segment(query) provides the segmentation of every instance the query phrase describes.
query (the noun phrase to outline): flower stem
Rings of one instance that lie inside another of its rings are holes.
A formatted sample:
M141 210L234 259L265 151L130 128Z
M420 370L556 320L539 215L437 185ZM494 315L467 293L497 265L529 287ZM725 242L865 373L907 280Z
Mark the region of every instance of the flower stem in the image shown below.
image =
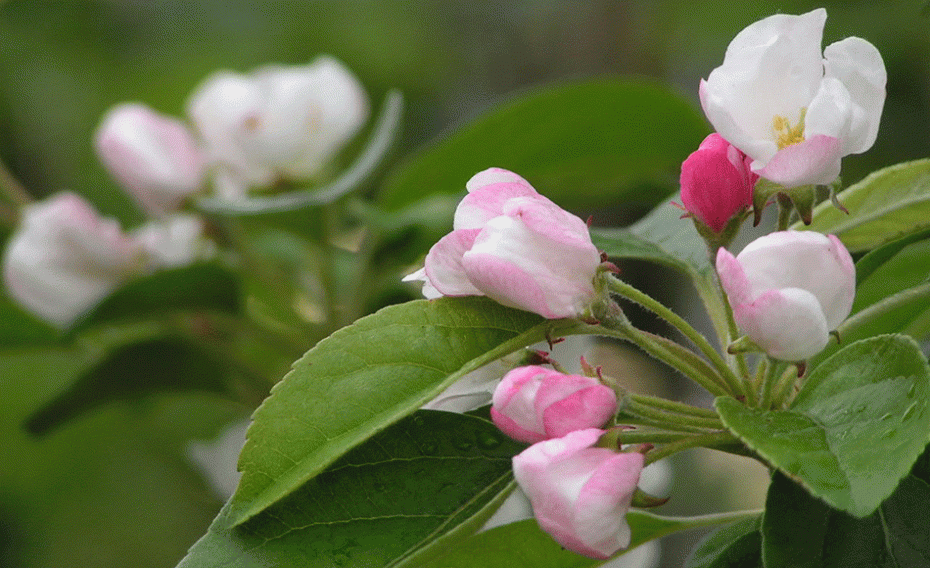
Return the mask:
M723 429L723 424L718 417L706 417L680 413L643 404L637 401L632 397L628 397L626 401L625 412L637 416L658 420L666 423L670 425L709 429Z
M783 409L787 407L790 402L793 388L797 382L798 377L796 367L792 366L788 366L783 372L776 384L774 399L774 406Z
M716 376L708 374L706 370L701 368L686 356L673 350L666 345L652 339L645 333L626 323L619 330L603 325L596 326L596 333L629 341L660 361L664 362L716 396L729 394L727 390L721 383ZM688 351L681 346L677 346L684 351ZM698 357L691 353L694 358Z
M736 363L740 376L744 378L740 383L740 391L743 395L747 403L751 405L755 404L755 390L749 378L750 375L744 353L737 353L732 356ZM739 332L733 315L733 311L726 293L718 279L718 288L724 308L724 312L726 316L730 342L735 341L739 336Z
M646 426L660 430L676 432L681 436L704 434L713 429L719 429L720 426L715 427L689 424L682 420L680 415L658 414L655 417L647 415L649 413L640 413L638 410L632 411L628 409L617 414L616 421L618 425L634 426Z
M684 450L696 447L712 447L729 444L738 440L734 435L727 431L718 431L716 432L706 433L688 437L665 445L658 449L647 454L646 457L646 466L659 460Z
M697 407L676 401L654 396L631 393L628 395L630 399L637 403L657 408L694 416L709 418L720 418L715 410Z
M616 278L612 277L608 279L609 287L611 291L648 309L672 325L684 335L702 352L725 381L728 386L729 393L735 395L745 390L741 383L746 381L740 380L724 360L718 351L709 343L707 339L683 319L667 307L643 292Z
M773 396L778 390L776 386L778 383L779 372L782 368L781 364L774 360L770 360L766 368L760 388L759 397L759 408L765 410L772 408Z
M624 445L629 444L647 443L664 444L674 442L690 436L690 434L684 434L684 433L652 428L644 429L636 428L638 429L626 430L622 431L619 435L619 442Z

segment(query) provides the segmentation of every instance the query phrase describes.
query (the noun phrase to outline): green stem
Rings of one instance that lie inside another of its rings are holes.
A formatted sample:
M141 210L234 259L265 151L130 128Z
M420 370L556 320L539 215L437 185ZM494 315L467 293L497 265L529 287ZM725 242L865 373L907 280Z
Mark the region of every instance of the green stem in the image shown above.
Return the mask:
M690 379L716 396L729 394L727 390L718 383L715 379L686 358L674 352L664 345L649 339L644 333L631 326L627 325L621 329L614 329L600 325L595 328L595 333L628 341L636 345L647 353L677 370L684 376Z
M674 442L690 435L689 434L659 429L637 429L631 430L625 430L619 434L619 442L624 445L629 444L649 443L660 444L664 444Z
M703 376L712 381L718 386L718 390L723 393L728 393L727 388L727 383L707 361L686 347L670 339L641 330L633 328L642 338L645 341L650 341L657 344L676 356L690 364L693 368L698 369Z
M727 431L717 431L719 432L706 433L688 437L675 442L669 443L654 451L650 452L646 455L646 466L678 452L695 447L712 447L729 444L737 440L734 435Z
M762 387L764 377L769 367L769 360L767 357L761 359L758 364L750 385L750 390L753 392L760 392Z
M772 407L773 396L776 388L778 373L781 366L777 361L769 360L760 389L759 399L759 403L758 407L763 410L768 410Z
M773 401L774 406L783 409L787 408L792 396L793 387L797 382L797 368L789 365L783 372L776 384L775 393Z
M639 403L630 397L626 401L626 406L624 412L638 416L653 419L667 424L670 426L685 426L697 428L712 429L723 429L723 424L718 417L706 417L683 414L672 411L657 408Z
M326 330L329 334L341 327L339 318L338 299L336 287L335 268L333 260L332 249L329 239L333 236L338 215L337 202L326 205L322 210L323 224L323 237L319 243L318 266L320 283L322 290L322 300L326 321Z
M740 391L745 398L747 404L751 405L755 404L755 390L750 383L750 375L744 353L737 353L732 355L733 359L736 363L740 376L744 377L740 384ZM733 315L733 311L726 293L718 279L718 289L724 307L729 335L729 342L735 341L739 336L739 332Z
M648 309L672 325L690 340L709 360L714 367L727 383L732 395L743 391L742 382L724 360L718 351L709 343L707 339L683 319L667 307L643 292L611 276L607 281L611 291Z
M616 421L619 425L642 426L646 426L660 430L678 432L680 436L683 436L707 433L713 427L696 426L669 420L667 416L662 415L655 418L634 412L621 411L616 417Z
M714 419L719 418L718 413L711 409L697 407L683 403L654 396L631 393L627 396L635 402L657 408L694 416Z

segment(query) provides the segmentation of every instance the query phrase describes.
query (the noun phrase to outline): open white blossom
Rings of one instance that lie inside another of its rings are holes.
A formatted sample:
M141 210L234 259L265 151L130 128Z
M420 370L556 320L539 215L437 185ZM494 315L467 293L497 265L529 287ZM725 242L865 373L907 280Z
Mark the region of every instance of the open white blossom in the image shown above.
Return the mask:
M885 99L886 70L880 54L872 44L860 38L850 37L834 43L821 52L823 30L827 14L823 8L801 15L774 15L748 26L735 37L727 48L723 64L715 69L700 85L701 102L706 116L721 136L752 159L751 169L762 177L789 188L810 184L829 184L839 175L841 157L863 152L874 144Z

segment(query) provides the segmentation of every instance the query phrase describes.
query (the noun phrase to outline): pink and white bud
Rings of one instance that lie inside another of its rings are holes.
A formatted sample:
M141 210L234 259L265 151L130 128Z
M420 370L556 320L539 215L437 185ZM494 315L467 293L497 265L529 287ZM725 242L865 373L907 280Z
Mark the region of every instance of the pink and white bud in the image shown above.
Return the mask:
M594 378L576 375L570 375L540 366L527 366L514 369L507 373L498 385L492 399L491 418L502 431L514 439L528 443L535 443L543 440L565 436L572 431L603 426L616 413L617 397L614 391Z
M640 453L619 453L611 449L592 447L604 432L596 428L574 431L563 437L539 442L513 458L514 475L520 487L530 499L534 514L541 528L567 549L594 558L603 559L630 545L631 530L625 519L644 465L644 456Z
M728 46L724 60L700 85L700 98L705 114L717 132L752 159L752 170L762 177L788 188L812 184L829 184L839 175L841 157L863 152L874 144L885 98L886 71L880 54L871 43L856 37L849 37L820 50L827 13L821 8L799 16L778 14L759 21L742 30Z
M151 271L155 270L182 267L207 258L213 254L215 247L204 235L204 222L199 216L188 214L174 214L162 219L148 222L132 232L132 237L142 250L144 255L146 268Z
M334 156L364 125L369 115L367 95L357 78L340 62L330 56L320 56L308 65L300 66L269 65L246 75L225 71L212 74L195 91L188 102L188 112L204 139L212 162L230 171L230 178L254 187L268 186L278 179L307 179L318 175Z
M176 210L186 198L200 189L204 180L205 170L203 153L187 128L181 121L160 114L140 103L123 103L109 110L95 133L94 146L101 161L115 179L128 190L147 212L158 215Z
M850 313L855 293L855 268L850 254L837 237L808 231L782 231L763 236L750 243L735 257L724 248L718 250L716 264L718 275L732 307L736 321L744 333L773 358L788 361L803 361L820 352L828 343L830 331L836 329Z
M90 204L74 193L63 192L24 208L21 223L9 240L3 260L3 276L10 295L32 313L58 327L65 327L140 270L141 247L122 231L117 221L100 217Z
M411 274L404 280L423 280L425 293L449 296L485 295L504 305L534 312L550 319L579 316L595 298L593 279L601 262L599 252L591 241L586 223L536 192L530 184L512 172L493 168L475 175L466 186L470 193L463 198L456 210L453 231L432 247L426 258L424 271Z
M749 167L750 161L747 156L726 141L718 134L714 133L706 137L697 150L690 155L682 164L680 180L682 202L686 210L715 233L720 233L732 218L752 205L753 188L758 177Z

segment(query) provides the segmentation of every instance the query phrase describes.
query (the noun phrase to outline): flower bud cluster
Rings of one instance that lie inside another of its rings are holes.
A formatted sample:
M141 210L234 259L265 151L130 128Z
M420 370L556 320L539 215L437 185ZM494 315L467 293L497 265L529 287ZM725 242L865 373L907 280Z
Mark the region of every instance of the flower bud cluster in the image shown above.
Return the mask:
M820 352L827 345L829 334L849 315L856 285L850 254L836 237L812 233L778 232L756 240L735 257L722 247L730 243L750 206L755 209L757 223L770 195L778 195L782 206L794 205L808 223L813 200L812 184L828 184L838 178L842 156L866 151L874 143L885 96L886 71L881 56L872 44L857 37L846 38L820 50L827 11L820 9L798 16L774 15L746 27L731 41L722 64L700 83L700 98L705 113L716 130L681 166L681 201L716 257L716 268L741 330L760 348L773 358L800 362ZM766 190L753 196L753 187L760 177L769 181Z
M102 219L85 200L72 193L61 193L24 209L22 222L10 239L3 261L3 276L11 296L32 312L59 327L65 327L131 277L147 272L189 264L209 254L212 246L203 238L204 219L181 211L186 199L204 189L210 176L219 197L240 198L251 188L268 186L282 179L308 179L320 175L334 156L363 125L369 115L367 96L357 79L341 63L326 55L302 67L266 66L246 76L222 70L207 78L191 96L187 111L195 126L194 132L180 120L159 113L140 103L122 103L107 111L94 136L94 147L103 165L152 219L130 233L124 233L114 219Z
M162 115L140 103L125 103L112 108L104 118L95 136L95 147L104 165L148 213L159 215L176 210L184 200L204 188L211 173L217 196L233 199L243 197L250 188L266 188L281 180L304 180L319 176L338 151L361 129L369 115L368 99L362 86L352 73L333 57L321 56L305 66L268 65L246 75L227 71L216 72L195 89L188 102L187 111L195 127L193 132L177 119Z
M515 439L534 444L513 459L515 479L529 499L539 526L566 548L594 558L607 558L630 543L630 529L624 518L631 504L645 462L642 454L595 446L605 432L600 429L612 419L617 409L617 397L614 390L592 377L566 374L540 366L528 366L515 368L504 376L493 395L491 411L492 420L502 431Z

